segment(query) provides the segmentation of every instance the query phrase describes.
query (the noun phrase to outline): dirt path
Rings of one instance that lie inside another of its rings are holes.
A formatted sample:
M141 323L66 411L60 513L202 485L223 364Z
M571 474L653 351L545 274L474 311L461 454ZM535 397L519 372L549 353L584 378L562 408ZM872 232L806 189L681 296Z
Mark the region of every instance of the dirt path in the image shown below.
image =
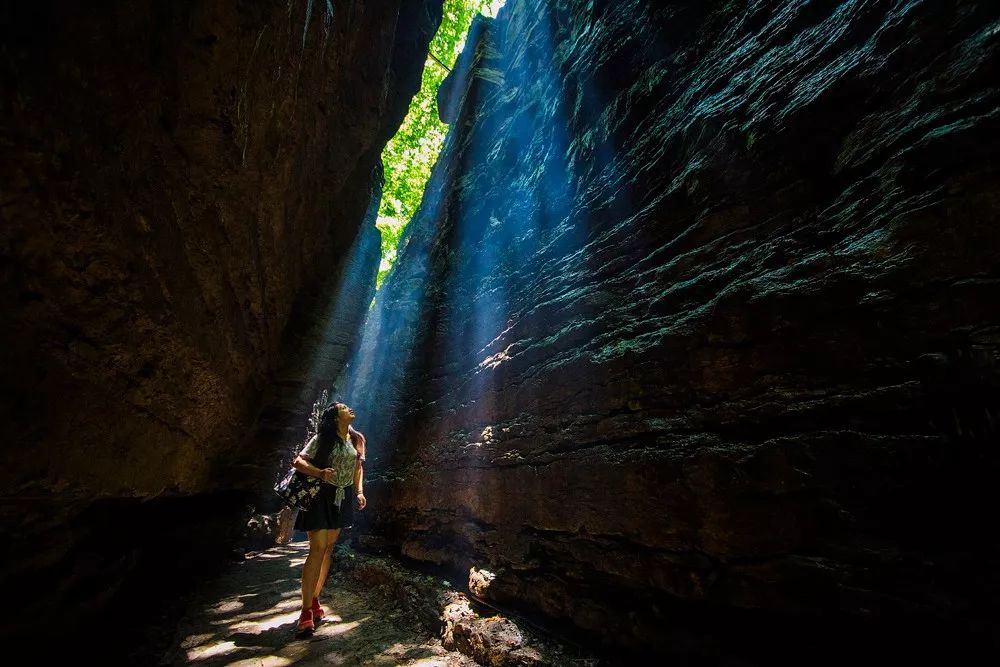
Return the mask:
M379 665L472 666L475 662L461 653L446 650L441 643L414 614L407 613L405 605L393 605L346 584L344 579L332 573L320 598L328 615L310 639L295 638L295 625L300 607L299 585L302 566L309 548L305 541L275 547L248 557L245 561L236 563L222 576L193 597L179 626L172 647L163 657L160 665L231 665L267 667L289 665ZM353 558L341 551L334 558ZM331 571L339 570L335 562Z

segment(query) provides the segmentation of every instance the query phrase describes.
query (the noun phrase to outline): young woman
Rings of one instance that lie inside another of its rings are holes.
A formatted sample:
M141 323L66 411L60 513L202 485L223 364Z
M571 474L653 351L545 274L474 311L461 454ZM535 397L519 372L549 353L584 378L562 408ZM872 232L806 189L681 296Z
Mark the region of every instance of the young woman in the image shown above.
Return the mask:
M316 622L323 617L324 612L317 599L329 571L331 554L342 527L350 525L356 496L359 509L364 510L366 502L363 492L363 466L365 447L365 437L351 426L355 416L354 411L344 403L336 402L322 413L317 434L309 440L292 464L298 471L322 479L321 489L309 510L300 510L293 528L307 532L309 540L309 553L303 568L302 579L302 611L297 625L299 633L312 633Z

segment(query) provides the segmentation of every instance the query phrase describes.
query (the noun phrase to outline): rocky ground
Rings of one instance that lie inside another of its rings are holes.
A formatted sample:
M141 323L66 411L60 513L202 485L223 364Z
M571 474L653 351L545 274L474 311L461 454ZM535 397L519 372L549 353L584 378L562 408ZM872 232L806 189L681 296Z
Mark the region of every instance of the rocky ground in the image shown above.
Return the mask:
M160 659L160 665L245 665L274 666L294 664L459 666L464 665L598 665L598 660L578 655L574 649L540 637L508 618L488 613L480 615L469 598L442 579L407 569L391 560L360 554L347 547L339 547L321 600L328 615L310 638L296 636L301 568L309 549L303 540L248 554L243 562L237 562L215 580L190 597L170 649Z

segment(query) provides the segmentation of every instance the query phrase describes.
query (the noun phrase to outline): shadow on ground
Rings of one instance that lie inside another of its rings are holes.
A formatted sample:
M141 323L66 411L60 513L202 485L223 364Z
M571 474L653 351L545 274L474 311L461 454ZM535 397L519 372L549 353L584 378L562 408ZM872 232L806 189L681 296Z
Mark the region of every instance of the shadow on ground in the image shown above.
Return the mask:
M303 541L276 547L248 556L245 561L237 563L192 597L177 630L172 646L162 658L160 665L251 665L269 667L288 665L403 665L442 666L475 665L473 661L459 653L446 651L437 637L431 636L417 620L406 614L390 612L353 591L334 585L335 578L328 580L320 599L328 615L310 638L296 638L295 627L300 607L299 586L302 565L308 552L308 543Z

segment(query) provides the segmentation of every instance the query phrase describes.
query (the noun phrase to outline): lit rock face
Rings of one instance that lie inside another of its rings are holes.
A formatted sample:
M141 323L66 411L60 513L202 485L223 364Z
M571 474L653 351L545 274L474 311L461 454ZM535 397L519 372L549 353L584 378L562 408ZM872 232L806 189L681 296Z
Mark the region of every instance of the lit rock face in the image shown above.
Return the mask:
M362 2L242 2L7 3L0 12L3 90L0 130L0 244L3 254L3 321L0 329L3 405L2 489L25 502L4 505L5 521L24 522L24 545L45 568L65 557L88 563L69 548L86 541L99 551L113 532L117 551L113 568L95 555L92 576L109 576L104 598L136 562L134 540L190 539L210 550L192 523L218 517L218 527L238 527L218 499L150 510L146 521L139 505L109 503L102 511L88 509L93 496L137 497L184 495L261 487L298 405L310 403L324 375L328 384L340 370L372 297L378 261L378 235L373 223L380 177L379 155L417 90L429 41L441 18L441 0ZM56 531L61 511L74 530L52 536L53 552L30 536L32 529ZM42 523L25 509L51 494ZM298 436L305 425L306 409L293 417ZM189 527L174 534L170 521L182 521ZM83 517L105 514L96 524Z
M396 267L368 322L348 391L370 436L369 530L413 558L496 572L486 597L565 620L612 644L676 649L679 623L722 624L786 646L807 636L824 638L859 619L889 622L908 614L937 629L973 627L994 615L998 580L988 555L998 544L989 511L995 506L1000 405L1000 191L998 187L1000 6L985 2L842 2L679 3L510 0L492 24L483 21L439 99L452 131ZM984 574L971 586L967 568Z

